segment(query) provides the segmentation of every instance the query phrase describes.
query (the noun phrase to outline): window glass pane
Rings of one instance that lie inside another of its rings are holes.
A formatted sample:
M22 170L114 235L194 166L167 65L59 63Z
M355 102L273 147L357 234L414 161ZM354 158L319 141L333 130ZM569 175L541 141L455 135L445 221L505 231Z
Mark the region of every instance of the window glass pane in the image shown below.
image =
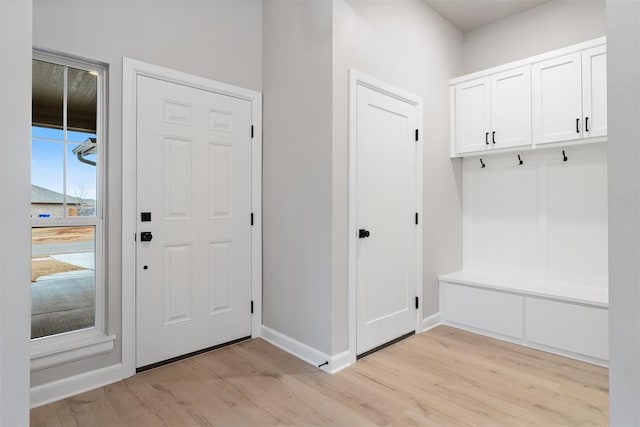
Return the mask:
M97 157L95 139L90 139L82 144L73 144L69 143L67 147L67 172L66 176L67 182L67 214L69 217L80 216L96 216L96 164Z
M62 129L44 128L45 127L32 126L32 137L42 139L57 140L62 141L64 138L64 134Z
M69 131L75 131L96 134L97 93L97 76L87 71L76 69L69 66L68 71L67 118L67 126Z
M71 142L80 143L86 142L88 138L96 138L96 134L95 133L91 133L75 131L68 131L67 134L67 140Z
M79 227L45 227L32 229L32 314L31 333L32 339L88 328L95 327L95 226L81 226Z
M32 218L62 217L64 213L63 200L63 180L64 144L60 143L46 142L34 140L32 145L31 214Z
M63 118L64 66L50 63L38 60L32 60L32 67L33 74L32 85L32 124L44 127L61 129L63 125Z

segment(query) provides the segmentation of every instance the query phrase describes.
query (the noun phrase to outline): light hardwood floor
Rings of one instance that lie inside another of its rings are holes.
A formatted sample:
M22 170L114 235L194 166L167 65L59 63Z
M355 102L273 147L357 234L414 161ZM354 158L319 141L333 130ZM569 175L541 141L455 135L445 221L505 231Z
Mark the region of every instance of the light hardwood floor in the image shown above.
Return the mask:
M440 325L427 333L414 336L360 360L353 366L335 375L326 374L260 339L251 340L148 371L117 383L31 410L31 426L102 426L325 425L363 426L369 425L482 426L513 426L606 425L608 417L608 373L607 369L483 337Z

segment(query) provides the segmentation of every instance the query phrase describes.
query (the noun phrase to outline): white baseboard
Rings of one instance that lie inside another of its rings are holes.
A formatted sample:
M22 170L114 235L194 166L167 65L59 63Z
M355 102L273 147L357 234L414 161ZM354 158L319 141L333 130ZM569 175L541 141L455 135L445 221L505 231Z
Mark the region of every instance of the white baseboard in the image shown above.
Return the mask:
M123 378L122 373L122 365L118 364L81 374L37 386L31 388L30 397L30 404L31 408L37 407L97 388L119 381Z
M440 325L442 322L440 311L422 320L422 328L420 332L425 332L435 327Z
M331 359L330 365L331 369L329 373L334 374L348 367L356 362L356 357L348 350L333 356Z
M302 360L319 368L328 372L330 372L328 364L320 366L326 362L331 362L330 357L324 353L314 348L292 338L280 332L261 324L261 338Z
M340 353L332 357L308 345L294 339L280 332L261 324L261 330L260 332L261 338L304 361L315 366L324 371L330 373L335 373L345 368L355 361L355 358L351 358L349 352Z
M480 329L452 322L443 322L442 324L461 330L499 340L518 345L553 354L600 366L605 367L609 367L609 361L584 355L565 350L529 342L524 339L518 339L494 333Z

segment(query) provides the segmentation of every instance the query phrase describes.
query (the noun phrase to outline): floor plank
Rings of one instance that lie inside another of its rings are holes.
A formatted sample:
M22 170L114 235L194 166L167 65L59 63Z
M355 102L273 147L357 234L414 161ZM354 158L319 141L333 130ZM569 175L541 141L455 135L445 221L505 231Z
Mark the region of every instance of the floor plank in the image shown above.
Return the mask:
M31 426L180 426L258 425L431 426L519 426L606 425L608 420L608 369L461 331L450 327L440 326L426 333L416 335L362 359L353 366L333 375L327 374L260 339L243 342L145 372L117 383L31 410Z

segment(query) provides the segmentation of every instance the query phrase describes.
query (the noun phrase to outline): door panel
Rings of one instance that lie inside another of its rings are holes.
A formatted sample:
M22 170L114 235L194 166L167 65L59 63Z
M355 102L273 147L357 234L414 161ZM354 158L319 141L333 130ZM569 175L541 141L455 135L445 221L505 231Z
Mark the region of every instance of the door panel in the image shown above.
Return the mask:
M464 153L469 152L482 151L487 148L487 143L486 134L490 129L490 82L487 77L458 85L455 90L455 129L456 149L457 153Z
M417 122L417 107L411 105L362 86L357 86L357 223L359 228L370 231L369 238L358 238L357 247L357 354L361 353L415 330L416 314L414 303L416 292L416 228L414 216L417 211L416 192L416 153L415 131Z
M530 67L526 66L515 70L511 70L491 77L491 131L496 133L491 138L493 148L501 148L531 145L531 78Z
M581 57L580 52L545 61L533 65L532 70L533 104L533 135L535 144L540 144L578 139L582 138L582 94L581 71Z
M137 367L143 366L240 338L251 334L250 302L251 298L251 234L250 223L251 201L251 105L247 101L146 77L138 77L137 112L137 212L151 212L151 222L138 222L136 303L137 307ZM143 243L139 235L143 231L152 232L153 240Z
M583 111L585 119L585 137L598 137L607 135L607 62L606 45L602 45L582 52L583 90Z

